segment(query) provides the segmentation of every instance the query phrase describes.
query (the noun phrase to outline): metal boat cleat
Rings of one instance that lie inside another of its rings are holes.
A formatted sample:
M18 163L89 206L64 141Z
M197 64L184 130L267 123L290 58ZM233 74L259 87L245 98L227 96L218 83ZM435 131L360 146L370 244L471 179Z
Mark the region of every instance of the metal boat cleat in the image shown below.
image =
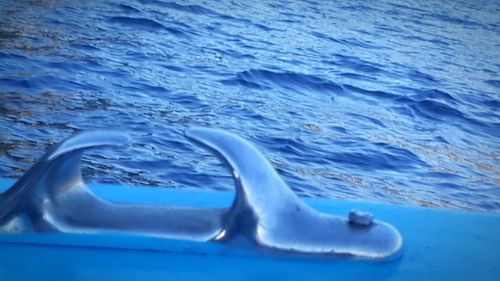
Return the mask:
M105 146L123 146L129 144L129 138L124 134L98 131L80 133L61 142L49 151L22 177L8 190L0 195L0 232L128 233L162 238L226 243L236 237L245 237L264 247L282 251L337 257L347 257L378 260L385 260L397 257L403 248L401 234L392 225L373 219L372 214L354 210L346 217L321 213L310 207L294 194L263 155L254 145L239 137L223 130L204 128L189 128L185 133L187 138L213 152L230 167L235 183L236 194L232 206L226 209L126 204L113 203L97 198L85 184L81 176L80 165L81 154L87 150Z

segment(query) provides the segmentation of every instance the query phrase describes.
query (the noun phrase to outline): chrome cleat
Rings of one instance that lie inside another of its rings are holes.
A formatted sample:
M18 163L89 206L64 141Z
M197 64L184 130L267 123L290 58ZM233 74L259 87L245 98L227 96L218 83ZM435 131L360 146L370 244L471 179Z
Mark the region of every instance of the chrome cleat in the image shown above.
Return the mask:
M129 138L123 134L98 131L80 133L63 141L48 152L20 179L8 190L0 195L0 232L126 233L174 239L228 243L236 237L244 237L263 247L284 251L325 256L385 260L397 257L402 250L402 237L392 225L374 219L372 214L355 210L350 212L348 218L319 212L305 204L284 182L270 163L257 148L244 139L223 130L204 128L190 128L184 133L188 139L210 150L229 166L235 182L236 195L232 206L226 209L126 204L111 203L96 197L86 186L81 176L80 163L81 154L87 150L106 146L123 147L129 143Z

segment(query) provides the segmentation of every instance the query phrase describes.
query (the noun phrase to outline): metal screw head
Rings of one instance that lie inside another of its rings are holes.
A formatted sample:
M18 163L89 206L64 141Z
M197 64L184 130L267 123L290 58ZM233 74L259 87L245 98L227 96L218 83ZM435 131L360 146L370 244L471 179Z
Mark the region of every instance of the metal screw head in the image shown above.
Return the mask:
M373 215L370 213L357 210L351 210L348 217L349 222L358 225L364 226L368 226L372 224L373 222Z

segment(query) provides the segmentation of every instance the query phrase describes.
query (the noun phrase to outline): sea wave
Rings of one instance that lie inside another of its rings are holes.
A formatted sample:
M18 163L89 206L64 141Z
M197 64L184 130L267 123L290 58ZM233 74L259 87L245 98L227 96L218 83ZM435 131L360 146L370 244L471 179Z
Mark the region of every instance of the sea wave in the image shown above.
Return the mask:
M83 175L91 181L173 187L192 187L231 190L233 183L223 164L206 152L195 147L184 138L183 130L192 125L225 128L252 141L262 150L293 189L303 196L364 200L451 208L500 211L500 168L498 158L500 130L498 31L498 2L482 1L480 5L458 0L447 2L429 0L425 5L392 1L351 4L334 1L258 1L250 4L242 1L186 2L157 0L123 1L7 1L0 2L0 177L20 177L46 149L61 139L82 130L113 129L130 133L133 143L128 150L105 150L86 154L83 163Z

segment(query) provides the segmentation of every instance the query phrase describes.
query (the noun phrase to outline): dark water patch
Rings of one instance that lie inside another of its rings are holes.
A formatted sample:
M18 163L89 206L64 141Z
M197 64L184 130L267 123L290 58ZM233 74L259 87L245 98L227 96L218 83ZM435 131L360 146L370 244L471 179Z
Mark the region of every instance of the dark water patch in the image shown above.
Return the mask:
M343 84L343 88L350 91L368 96L372 98L393 99L399 98L400 96L386 92L382 91L371 90L367 90L362 88L347 84Z
M274 9L281 10L287 10L289 9L289 5L287 5L292 3L282 3L278 2L276 3L268 3L267 5L272 8Z
M268 32L276 30L278 30L273 28L257 22L255 22L249 19L245 18L236 17L227 15L224 15L223 18L233 23L237 23L242 24L245 28L249 28L254 27L259 29L262 31Z
M301 18L301 19L305 18L305 16L299 13L296 13L284 11L283 10L279 12L280 14L285 16L288 17L297 18ZM301 22L299 21L292 21L295 22Z
M273 31L275 31L278 30L265 25L257 23L252 23L253 25L263 31L268 32Z
M437 136L433 138L434 140L435 141L439 143L450 144L448 141L441 136Z
M436 101L430 100L425 99L425 100L416 101L412 102L409 106L418 112L423 116L436 120L442 120L447 117L452 118L465 119L464 114L460 111L449 106L444 103Z
M355 4L353 5L349 5L341 6L340 9L343 9L349 11L361 12L363 13L376 11L376 9L362 4Z
M419 101L427 99L429 99L441 101L446 104L458 104L459 102L451 95L445 92L438 89L412 89L416 94L412 96L412 99Z
M359 81L376 81L377 79L373 77L365 75L358 74L354 73L344 72L337 75L348 78Z
M112 17L108 19L110 20L108 21L122 24L126 26L136 27L141 28L157 30L166 28L163 25L154 20L142 18L137 18L120 16L118 17Z
M384 12L387 15L391 16L391 18L396 19L396 18L400 18L402 14L399 10L391 9L389 9Z
M353 30L362 35L372 36L371 35L372 33L371 32L364 29L355 29Z
M486 99L481 103L492 109L495 112L500 112L500 100Z
M140 10L133 7L129 5L125 4L119 4L118 7L119 8L123 11L125 12L132 13L140 13Z
M212 48L210 49L218 53L237 59L246 59L253 60L257 58L254 55L245 53L242 53L236 50L232 49L226 49Z
M68 70L75 72L84 72L89 70L90 69L86 66L78 62L70 62L56 61L52 61L54 62L50 62L44 63L44 67L51 68L55 69Z
M0 78L0 84L2 84L4 90L15 92L19 92L38 93L42 91L46 91L48 89L52 90L67 91L76 87L81 88L86 88L92 90L99 90L99 87L88 84L82 84L74 81L61 79L62 78L50 75L42 75L44 76L22 77L10 77Z
M346 129L346 128L338 126L328 126L328 128L336 132L344 134L346 134L349 132Z
M210 109L210 106L206 105L201 99L194 95L189 93L177 92L178 93L173 93L171 94L167 97L169 101L180 105L188 109L194 110L197 112L202 112L206 109Z
M320 39L328 40L329 41L340 44L344 44L344 42L338 39L336 39L326 34L316 31L312 31L311 34L316 37Z
M205 175L197 172L189 173L189 171L179 172L181 171L170 171L166 177L172 179L176 185L194 187L199 186L205 189L209 188L219 190L231 190L234 188L230 184L231 176L223 176ZM200 182L204 182L202 186L200 186ZM221 182L227 182L224 186Z
M453 124L465 132L472 134L480 134L481 132L487 135L496 137L500 136L500 127L498 123L490 122L482 122L464 114L460 111L440 102L431 100L424 100L420 101L413 101L408 105L411 109L414 115L427 119L435 121L441 121L441 122L449 120Z
M472 21L462 18L458 18L445 14L430 14L429 16L432 18L449 23L465 26L472 27L482 27L482 25L476 22Z
M380 72L382 71L381 66L375 63L369 62L356 57L344 55L337 54L333 56L336 58L334 61L328 60L323 60L322 62L332 65L337 65L341 67L346 67L358 71L371 74Z
M424 83L437 83L440 82L430 75L422 72L415 69L408 69L407 72L407 74L412 80Z
M288 18L284 19L282 19L276 20L281 23L291 24L300 23L300 20L295 20Z
M360 119L365 120L379 127L383 128L387 128L387 126L381 121L375 118L354 113L348 113L348 115L357 118L355 119Z
M149 5L166 8L197 15L219 15L219 14L207 8L203 7L199 5L179 4L174 2L168 2L152 0L139 0L140 3L144 5Z
M19 118L23 117L30 124L34 126L38 125L57 124L64 124L64 118L79 114L88 113L92 111L105 110L109 109L113 104L109 99L98 97L87 97L81 94L63 94L52 92L45 92L34 94L8 93L0 93L0 103L4 116L10 116L14 118ZM50 115L53 119L39 119L40 117ZM59 117L65 117L60 120ZM70 126L69 124L64 126Z
M486 68L482 68L481 71L483 71L489 74L496 74L496 72L490 69ZM489 80L485 80L485 82L487 81Z
M365 40L361 40L357 38L347 38L345 39L339 39L338 41L345 46L349 48L356 47L373 50L376 49L382 49L387 48L377 44L375 44L371 41Z
M403 31L400 27L389 26L382 23L377 23L375 26L376 29L381 31L383 32L400 33Z
M428 19L424 18L413 18L415 17L407 19L407 22L412 24L411 26L407 26L405 27L410 28L413 30L418 28L418 31L422 33L423 32L423 28L420 27L435 28L441 28L443 27L438 24L435 24L429 21Z
M6 40L19 38L23 35L21 31L16 31L0 30L0 40Z
M338 93L343 91L342 86L323 78L313 75L285 71L283 72L277 72L261 69L253 69L241 72L237 75L238 79L252 84L253 85L259 85L263 87L271 87L278 86L283 88L293 90L311 90L321 92L327 92Z
M109 18L109 22L113 23L117 23L124 26L135 29L136 28L143 30L152 32L155 31L166 31L174 35L185 35L182 31L174 28L165 26L156 21L151 19L141 18L126 17L122 16L114 17Z
M93 58L87 58L80 60L77 62L88 68L92 69L96 69L100 71L103 71L101 70L105 67L101 64L101 62Z
M182 73L185 71L185 68L175 65L165 64L161 64L162 67L168 70L169 70Z
M500 34L500 23L490 23L485 25L485 29L496 33L499 34Z
M438 183L439 188L444 188L449 189L453 191L463 190L467 188L465 187L454 183L446 182L440 182L442 183Z
M411 165L424 166L429 166L427 163L422 160L414 153L407 149L399 147L394 146L390 144L384 143L376 143L375 145L380 148L382 148L385 152L390 154L396 157L401 161L409 161L413 164Z
M158 94L162 95L170 93L170 91L166 88L162 86L157 85L153 85L147 82L144 82L136 81L131 83L131 85L135 86L138 89L142 89L145 93L152 94Z
M73 48L88 51L99 51L100 49L94 46L86 44L76 43L69 45Z
M438 39L432 38L434 39L426 39L428 43L429 42L437 45L445 46L443 47L451 46L452 44L453 43L448 43L444 41Z
M238 77L239 78L231 79L220 80L221 83L225 85L232 86L239 85L252 89L261 90L270 89L272 88L261 85L257 83L251 82L244 79L242 79Z
M473 125L479 128L487 136L491 136L497 139L493 140L496 144L496 145L500 145L500 143L498 140L500 137L500 122L496 122L482 123L474 120ZM468 128L470 133L475 134L473 133L477 133L477 131L473 129Z
M225 105L218 108L217 111L218 114L223 114L226 116L230 116L238 119L241 121L258 121L260 126L265 126L272 125L274 121L266 116L263 115L258 108L255 109L247 106L241 102L236 102L229 105Z
M123 57L129 58L130 60L135 61L147 61L145 60L151 59L152 56L149 54L142 52L139 50L130 50L123 54Z
M421 42L427 42L438 45L446 46L450 46L450 44L446 42L436 39L427 39L420 36L410 35L412 36L401 36L406 40Z
M408 10L412 12L418 12L419 14L423 14L427 13L426 10L415 7L413 7L406 5L402 3L389 3L389 5L395 7L399 9Z
M301 165L304 165L304 163L313 163L319 165L326 165L330 162L322 157L318 157L313 160L311 157L318 154L320 151L308 145L299 139L279 136L257 136L256 140L258 144L267 148L274 151L278 151L284 154L288 160L295 162L296 161L300 161Z
M464 177L460 175L455 173L445 172L425 172L427 173L418 174L418 176L429 179L430 178L431 178L442 181L443 180L448 180L463 179Z
M484 82L489 85L498 89L500 89L500 80L485 80Z
M21 55L13 53L8 52L4 52L0 51L0 58L4 59L21 60L25 60L29 58L26 56Z
M385 153L378 151L364 149L364 151L356 152L346 152L342 153L334 152L325 155L325 159L336 164L355 168L365 172L381 170L394 171L400 171L411 170L422 165L422 161L417 158L414 159L405 157L413 155L409 151L402 154L398 151L396 155L389 153Z

